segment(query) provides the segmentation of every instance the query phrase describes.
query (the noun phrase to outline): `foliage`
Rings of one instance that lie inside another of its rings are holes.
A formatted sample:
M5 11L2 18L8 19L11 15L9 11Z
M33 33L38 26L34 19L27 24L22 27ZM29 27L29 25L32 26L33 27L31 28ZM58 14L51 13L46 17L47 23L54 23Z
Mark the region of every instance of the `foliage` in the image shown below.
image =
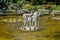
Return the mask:
M32 9L32 5L28 4L25 4L25 6L23 6L23 9L27 10L31 10Z
M17 4L21 5L25 3L25 0L18 0L17 3Z
M31 1L32 5L37 5L42 4L41 0L33 0Z
M9 13L14 13L15 11L16 10L9 9Z
M60 5L52 5L51 9L54 10L60 10Z
M60 10L60 5L57 5L56 8L58 10Z

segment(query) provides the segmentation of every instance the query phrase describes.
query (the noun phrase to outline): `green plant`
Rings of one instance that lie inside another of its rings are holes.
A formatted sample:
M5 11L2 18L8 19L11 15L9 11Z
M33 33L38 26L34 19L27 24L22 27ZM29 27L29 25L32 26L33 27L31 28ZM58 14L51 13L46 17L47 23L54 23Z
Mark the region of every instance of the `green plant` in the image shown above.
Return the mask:
M25 3L25 0L18 0L17 3L17 4L21 5Z
M23 6L23 9L27 10L31 10L32 9L32 5L28 4L25 4L25 6Z

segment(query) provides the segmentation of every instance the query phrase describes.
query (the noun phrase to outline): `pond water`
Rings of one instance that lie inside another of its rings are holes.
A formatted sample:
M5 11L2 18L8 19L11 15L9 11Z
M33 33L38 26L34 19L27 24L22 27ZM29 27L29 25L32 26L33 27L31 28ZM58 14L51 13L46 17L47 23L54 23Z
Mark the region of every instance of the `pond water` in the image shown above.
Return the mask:
M40 27L42 28L38 31L26 32L28 31L22 31L19 29L22 25L22 16L17 16L20 21L18 22L19 21L15 22L7 22L2 20L2 17L4 19L8 18L9 20L9 17L12 18L9 16L10 17L5 16L7 17L1 16L0 15L1 20L0 21L0 40L56 40L58 39L54 37L55 32L58 31L60 32L60 27L59 29L60 21L59 20L55 20L49 19L52 17L48 16L39 17L39 27ZM14 17L13 15L12 17Z

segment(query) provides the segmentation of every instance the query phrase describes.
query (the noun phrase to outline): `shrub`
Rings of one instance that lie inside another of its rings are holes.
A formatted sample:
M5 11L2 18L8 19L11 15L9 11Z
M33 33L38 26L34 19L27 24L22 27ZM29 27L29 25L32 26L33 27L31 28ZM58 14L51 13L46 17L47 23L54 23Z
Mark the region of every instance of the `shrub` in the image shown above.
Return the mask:
M31 10L32 9L32 5L28 4L25 4L25 6L23 6L23 9L27 10Z
M16 10L9 9L9 11L8 9L9 13L14 13L15 11Z

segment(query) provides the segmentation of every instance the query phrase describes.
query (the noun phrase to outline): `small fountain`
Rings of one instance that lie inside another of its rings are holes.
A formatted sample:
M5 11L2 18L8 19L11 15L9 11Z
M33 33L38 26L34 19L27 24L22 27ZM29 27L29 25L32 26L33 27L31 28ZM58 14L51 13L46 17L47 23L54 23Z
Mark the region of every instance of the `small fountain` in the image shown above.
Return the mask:
M37 12L35 12L32 16L32 13L28 14L23 14L23 26L21 26L21 30L24 31L35 31L39 30L38 21L38 16L41 14Z

